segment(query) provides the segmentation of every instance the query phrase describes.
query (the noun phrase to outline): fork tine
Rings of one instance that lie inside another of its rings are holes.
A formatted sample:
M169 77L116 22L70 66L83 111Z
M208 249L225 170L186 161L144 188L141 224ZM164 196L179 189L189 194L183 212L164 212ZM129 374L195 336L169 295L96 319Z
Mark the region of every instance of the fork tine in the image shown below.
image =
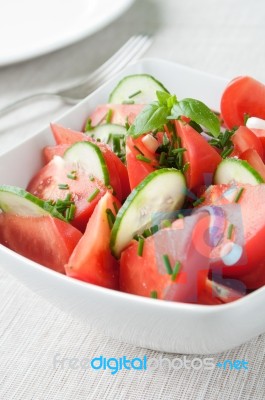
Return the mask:
M151 40L147 37L143 36L129 46L121 55L121 57L117 58L109 67L99 72L95 81L104 80L109 77L114 75L118 70L120 70L132 60L135 60L139 58L147 49L150 45L151 44Z
M131 38L109 59L97 69L93 72L84 80L79 83L57 92L57 94L61 94L63 95L82 87L89 88L91 89L98 86L103 83L126 65L132 60L138 59L147 49L151 45L151 40L148 36L144 35L136 35Z
M76 83L52 93L47 92L35 93L15 101L1 109L0 110L0 117L15 109L20 108L39 98L51 97L60 98L66 103L71 104L75 104L80 100L109 79L129 63L130 61L139 59L151 44L151 38L146 35L134 35L111 57L85 79L83 81ZM85 96L73 95L73 93L79 89L85 89L86 91Z

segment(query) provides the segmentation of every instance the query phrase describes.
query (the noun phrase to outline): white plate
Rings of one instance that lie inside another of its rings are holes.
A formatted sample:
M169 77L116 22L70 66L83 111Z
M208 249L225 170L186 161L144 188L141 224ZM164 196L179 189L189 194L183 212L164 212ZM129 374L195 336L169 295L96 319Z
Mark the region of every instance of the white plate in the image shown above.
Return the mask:
M265 331L264 307L265 301L265 288L260 289L244 298L233 303L217 306L203 306L169 302L139 297L102 288L81 282L59 274L35 263L0 245L1 264L11 273L33 290L66 312L87 322L90 326L100 330L113 337L138 346L169 352L206 354L221 352L241 344ZM111 81L92 94L57 121L66 126L75 129L81 129L89 113L100 103L106 102L109 93L116 83L127 74L144 72L152 74L168 88L180 97L193 97L201 99L214 109L218 109L220 96L225 85L226 80L171 63L163 61L147 59L130 66ZM54 143L49 127L0 157L0 184L4 183L25 187L32 175L41 166L41 150L43 146Z
M116 0L111 2L107 0L47 0L43 1L29 0L2 0L1 6L0 25L0 66L2 66L26 60L55 50L64 47L98 31L120 15L132 4L133 0Z

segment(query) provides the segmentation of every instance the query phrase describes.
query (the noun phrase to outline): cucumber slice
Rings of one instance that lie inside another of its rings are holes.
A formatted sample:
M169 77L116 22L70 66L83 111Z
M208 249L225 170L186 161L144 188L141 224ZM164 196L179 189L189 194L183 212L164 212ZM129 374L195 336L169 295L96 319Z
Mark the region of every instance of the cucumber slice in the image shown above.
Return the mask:
M264 182L263 178L260 175L247 161L234 158L227 158L220 163L216 170L214 177L214 184L227 184L233 182L256 185Z
M125 103L125 102L129 103L131 102L137 104L148 104L157 99L156 95L156 91L162 91L168 93L168 90L158 81L150 75L146 74L137 74L135 75L130 75L122 79L114 89L111 93L109 97L109 103L118 104Z
M98 146L92 143L88 142L77 142L65 151L63 158L67 164L71 164L73 170L83 169L86 172L94 176L104 183L107 187L110 181L108 169L102 153Z
M165 212L171 212L180 209L184 203L186 191L186 185L184 175L178 170L174 169L165 168L153 172L144 179L132 192L118 212L111 234L110 246L113 253L118 258L122 251L130 242L136 234L141 234L146 229L156 224L160 223Z
M5 185L0 185L0 210L5 213L8 213L23 216L28 216L37 217L51 215L60 219L67 222L63 216L52 206L49 203L42 200L22 189L17 187Z
M118 139L121 149L122 152L125 153L125 143L124 139L127 132L126 128L124 126L116 124L102 124L104 125L99 125L95 127L90 131L86 132L87 135L96 140L100 138L100 141L109 145L112 149L114 151L116 150L116 146L112 143L114 138L114 144L117 139Z

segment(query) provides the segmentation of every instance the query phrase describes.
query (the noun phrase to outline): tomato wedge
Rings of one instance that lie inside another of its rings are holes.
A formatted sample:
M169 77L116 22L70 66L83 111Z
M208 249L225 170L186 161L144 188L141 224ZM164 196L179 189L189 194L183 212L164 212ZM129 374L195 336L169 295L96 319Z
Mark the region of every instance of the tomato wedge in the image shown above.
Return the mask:
M179 220L169 228L163 229L154 235L144 240L143 252L139 256L139 243L135 241L122 253L120 264L120 286L122 291L147 297L151 297L154 292L158 299L162 299L175 301L197 303L198 298L205 287L209 264L209 251L208 253L201 249L197 239L206 233L209 227L210 217L205 213L199 213L199 214ZM173 274L169 274L164 261L166 255L172 267ZM174 269L177 265L178 262L179 271L174 277Z
M218 185L209 187L204 195L205 199L203 205L237 206L239 208L231 214L230 218L236 217L237 221L233 225L233 234L230 241L226 235L217 247L213 251L211 262L211 270L224 276L237 279L244 284L249 289L257 289L265 284L265 249L264 245L265 229L264 212L265 214L265 184L261 184L253 186L249 185L236 184L234 185ZM229 264L224 260L227 253L231 252L235 248L235 258L233 262ZM239 238L240 244L234 247L235 238ZM238 194L241 191L240 199L235 204L235 198ZM227 217L227 231L230 224Z
M240 157L242 160L246 160L260 175L264 180L265 182L265 165L260 156L257 152L256 150L250 148L242 153Z
M113 188L116 194L117 198L121 201L125 199L129 195L130 191L130 187L128 174L127 170L125 166L117 156L111 150L108 145L96 141L81 132L71 130L55 124L51 124L52 131L56 142L60 147L53 150L46 148L46 154L53 155L58 151L58 155L62 155L61 154L64 148L63 145L71 145L77 142L82 141L89 141L93 143L99 147L102 153L109 171L110 177L110 184Z
M196 190L205 184L209 184L209 180L211 181L216 168L222 159L216 150L195 130L191 126L176 119L175 123L177 135L181 138L181 146L187 150L183 153L184 163L189 163L189 166L185 174L189 189L197 191Z
M82 238L78 243L72 254L69 261L65 267L66 273L67 275L77 279L97 285L113 289L118 289L119 285L118 271L118 261L111 255L109 243L110 243L110 227L107 215L108 210L111 210L114 216L116 215L115 207L119 209L120 205L116 198L108 192L99 201L88 224L85 232Z
M226 126L230 129L236 126L244 125L244 116L247 114L253 117L257 117L265 120L265 85L248 76L241 76L232 80L225 89L222 95L220 107L222 116Z
M133 123L136 117L143 109L146 106L142 104L105 104L97 107L94 112L90 115L91 123L92 127L106 122L106 117L109 110L112 110L111 119L109 122L120 125L125 125L127 121L130 125Z
M249 149L254 149L259 155L263 160L264 153L262 144L258 137L249 129L245 126L240 126L236 131L231 138L232 142L234 146L234 149L230 157L237 156L240 158L242 153Z
M77 229L63 221L50 216L34 217L22 216L5 213L0 213L0 243L14 251L40 264L64 274L64 265L68 262L69 258L82 235Z
M128 137L126 141L126 161L129 178L130 185L131 191L147 176L154 171L156 166L158 166L158 161L155 156L155 153L150 152L143 143L141 139L145 136L142 136L134 140L132 137ZM141 158L144 160L142 162Z
M71 198L75 203L76 209L72 223L77 228L83 232L90 217L96 205L102 196L106 193L107 189L96 177L92 182L83 170L77 170L76 179L74 180L67 177L67 175L72 172L70 167L66 167L63 159L59 157L55 157L34 176L28 185L27 190L34 195L45 200L52 200L56 201L59 199L64 200L68 194L71 194ZM88 201L89 197L96 191L98 191L97 195L90 201ZM68 189L60 189L60 184L65 184Z
M245 295L239 291L229 287L220 283L215 282L207 278L206 283L204 290L200 292L200 295L198 299L198 304L211 305L216 305L228 303L242 298Z

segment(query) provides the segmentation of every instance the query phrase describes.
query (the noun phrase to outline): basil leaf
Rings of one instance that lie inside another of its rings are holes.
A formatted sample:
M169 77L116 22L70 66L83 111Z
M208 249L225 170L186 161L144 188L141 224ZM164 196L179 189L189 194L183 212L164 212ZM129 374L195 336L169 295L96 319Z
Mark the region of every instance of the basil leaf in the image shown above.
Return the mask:
M149 104L143 110L136 118L133 125L131 125L127 133L135 138L141 135L141 134L149 132L158 129L169 121L167 119L170 114L170 110L166 106L162 106L157 102Z
M168 99L171 97L170 93L165 92L161 91L156 91L156 95L159 103L161 105L165 105L166 107Z
M190 118L198 124L204 126L214 137L218 137L220 133L220 122L217 116L203 103L201 101L190 98L186 98L178 102L173 106L171 115L169 119L176 119L183 115L184 116Z

